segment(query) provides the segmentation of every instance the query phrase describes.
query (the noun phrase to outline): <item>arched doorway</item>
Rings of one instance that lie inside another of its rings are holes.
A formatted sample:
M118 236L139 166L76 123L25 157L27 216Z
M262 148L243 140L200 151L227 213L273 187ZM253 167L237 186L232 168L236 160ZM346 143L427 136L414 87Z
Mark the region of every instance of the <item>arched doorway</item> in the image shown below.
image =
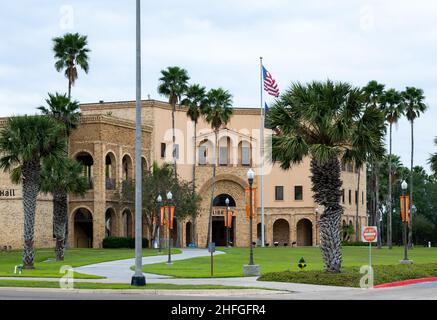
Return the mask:
M193 242L192 235L192 224L191 222L187 222L185 226L185 241L186 239L185 243L187 247Z
M105 160L105 182L106 190L115 190L116 184L116 160L115 155L111 152L110 152L106 155Z
M122 180L125 181L129 181L133 179L133 164L132 159L129 155L125 154L122 160Z
M90 211L84 208L80 208L75 212L74 217L74 246L78 248L93 248L93 217Z
M273 227L273 240L274 244L278 242L278 245L289 245L290 241L290 229L288 221L284 219L279 219L274 222Z
M130 211L131 210L125 209L127 210L124 210L122 215L123 231L123 237L128 237L132 238L134 236L133 231L133 222L132 215Z
M227 229L225 225L226 205L226 199L230 200L229 201L229 207L228 212L233 211L236 206L236 203L233 197L228 194L220 194L214 198L213 203L214 211L213 209L212 226L212 242L214 242L216 246L227 246ZM233 215L231 227L229 231L229 240L231 246L234 242L235 217Z
M263 224L259 223L257 225L257 244L260 245L262 244L262 225Z
M313 241L312 236L312 223L310 220L306 219L301 219L297 224L297 246L312 246Z
M116 215L114 209L110 208L109 207L106 211L105 216L105 237L117 236L116 223Z

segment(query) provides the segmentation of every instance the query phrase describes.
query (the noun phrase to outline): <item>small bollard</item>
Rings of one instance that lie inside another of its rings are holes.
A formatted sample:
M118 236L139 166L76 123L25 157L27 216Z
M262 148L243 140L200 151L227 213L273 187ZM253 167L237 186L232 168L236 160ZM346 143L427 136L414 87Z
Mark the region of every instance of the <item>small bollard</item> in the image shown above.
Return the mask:
M429 240L428 244L428 247L431 248L431 242Z

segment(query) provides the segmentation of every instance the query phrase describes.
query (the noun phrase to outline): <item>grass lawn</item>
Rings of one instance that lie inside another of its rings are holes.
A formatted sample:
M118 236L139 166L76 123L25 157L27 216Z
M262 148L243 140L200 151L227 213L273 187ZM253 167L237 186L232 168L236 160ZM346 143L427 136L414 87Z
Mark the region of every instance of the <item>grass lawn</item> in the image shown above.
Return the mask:
M267 273L261 276L258 280L263 281L273 281L310 284L326 285L356 287L360 287L360 280L363 274L360 274L360 267L345 267L341 274L334 274L321 271L287 271ZM412 279L433 277L437 276L437 263L422 264L404 265L399 264L395 265L374 265L374 285L376 285L398 281Z
M255 263L260 265L260 269L262 274L270 272L279 272L287 270L294 271L298 271L297 263L302 256L307 262L307 270L319 271L323 270L323 263L320 249L316 247L303 247L297 248L283 247L271 248L254 248L254 257ZM180 261L175 261L172 266L164 263L142 266L145 272L178 277L193 278L210 277L210 257L201 257ZM243 276L243 265L248 263L249 257L249 249L245 248L217 248L227 254L214 256L214 277L232 277ZM395 247L391 250L384 248L380 249L372 248L373 265L389 265L398 264L403 257L403 247ZM359 266L368 264L368 247L349 247L345 246L342 251L343 253L343 266L348 267ZM417 247L409 252L410 259L414 260L414 264L433 263L437 263L437 248L431 248Z
M148 284L144 287L136 287L126 284L95 283L90 283L76 282L74 285L74 289L125 289L158 290L170 290L193 289L199 290L222 289L254 289L247 287L232 286L214 285L184 285L164 284L158 283ZM56 281L38 281L16 280L0 280L0 287L5 287L9 288L16 287L39 288L59 288L59 283Z
M65 261L56 263L54 249L37 249L35 259L35 270L23 270L22 275L14 274L14 269L16 265L22 264L22 251L0 252L0 277L33 277L56 278L62 277L64 275L59 273L61 266L66 265L77 267L91 264L116 260L134 258L135 254L133 249L68 249L65 253ZM158 249L143 249L143 256L149 256L158 255ZM89 279L97 279L102 277L74 273L76 278ZM180 253L180 250L174 249L173 253Z

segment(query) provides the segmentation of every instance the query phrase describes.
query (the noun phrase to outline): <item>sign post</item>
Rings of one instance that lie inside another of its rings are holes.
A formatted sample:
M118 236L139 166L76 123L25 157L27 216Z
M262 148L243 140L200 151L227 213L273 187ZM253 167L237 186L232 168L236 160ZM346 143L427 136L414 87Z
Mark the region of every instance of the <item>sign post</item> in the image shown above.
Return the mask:
M377 242L378 235L377 234L377 227L375 226L368 226L362 228L362 237L364 242L368 242L369 244L369 264L370 270L369 274L371 274L371 280L373 284L373 276L372 259L372 255L371 250L372 246L372 242Z
M214 269L213 265L214 267L213 255L215 251L215 243L213 242L209 242L208 247L208 251L210 252L211 256L211 277L213 277Z

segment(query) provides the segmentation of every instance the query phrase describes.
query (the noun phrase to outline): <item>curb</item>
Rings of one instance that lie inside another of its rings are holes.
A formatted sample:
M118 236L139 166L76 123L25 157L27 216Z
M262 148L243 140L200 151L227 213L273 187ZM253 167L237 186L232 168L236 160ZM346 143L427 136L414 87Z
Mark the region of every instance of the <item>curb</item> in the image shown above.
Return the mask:
M437 281L437 277L431 277L429 278L422 278L405 280L382 284L374 286L373 288L377 289L380 288L388 288L393 287L404 286L418 283L431 282Z

